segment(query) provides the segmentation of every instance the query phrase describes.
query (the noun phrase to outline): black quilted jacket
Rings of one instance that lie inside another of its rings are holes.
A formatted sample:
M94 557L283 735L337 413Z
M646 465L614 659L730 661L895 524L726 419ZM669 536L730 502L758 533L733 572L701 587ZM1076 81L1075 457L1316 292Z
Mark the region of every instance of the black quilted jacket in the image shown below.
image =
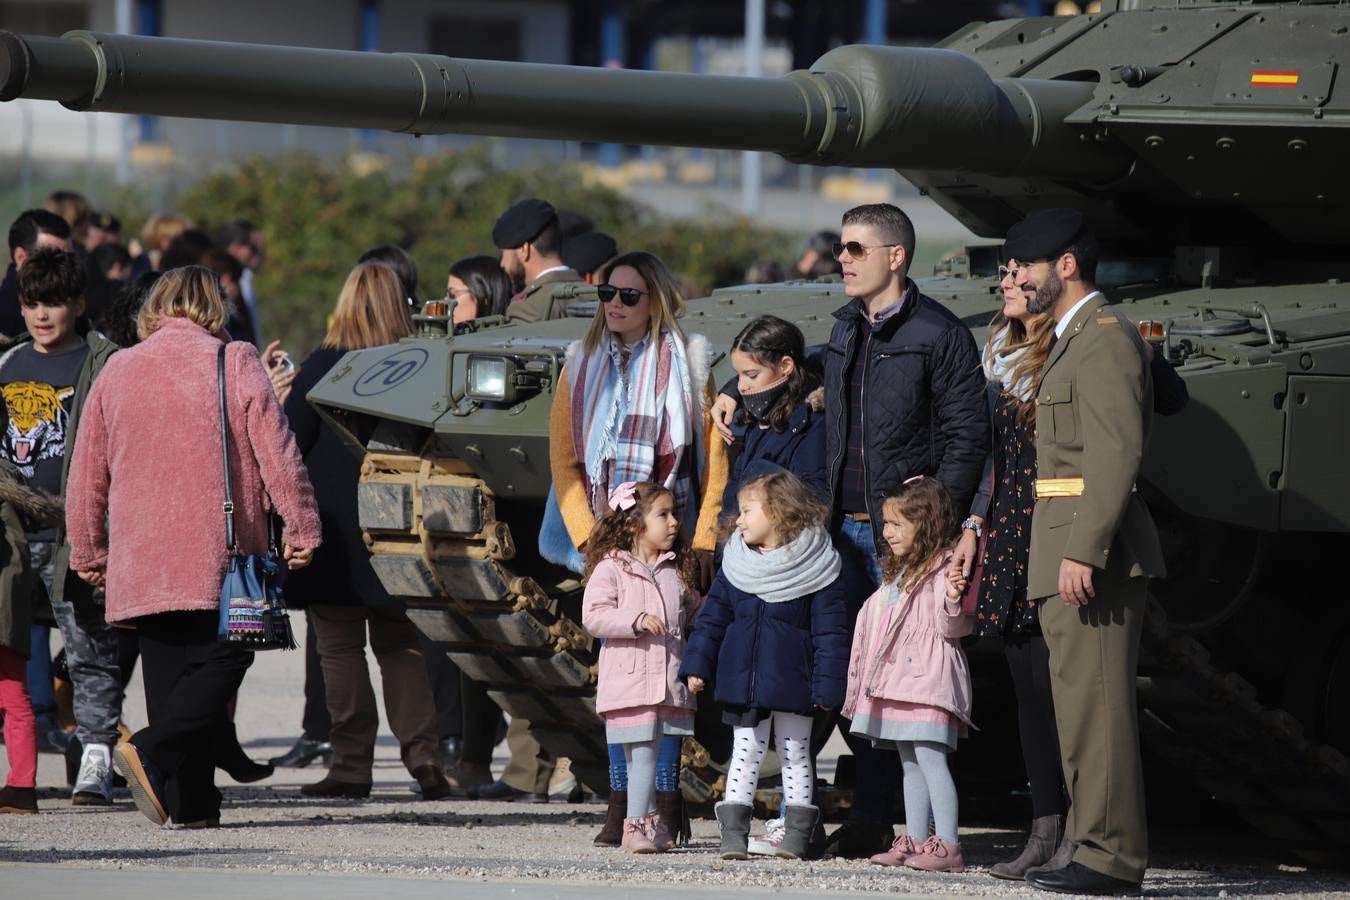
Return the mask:
M969 510L991 443L984 377L979 351L970 331L952 312L914 288L904 308L873 333L865 363L868 368L863 391L865 439L864 460L868 491L867 503L878 548L882 548L882 502L908 478L920 474L939 478L950 491L957 511ZM832 506L837 508L848 430L849 367L870 328L862 302L856 299L834 312L836 320L829 343L822 354L827 398L846 400L827 404L826 459Z

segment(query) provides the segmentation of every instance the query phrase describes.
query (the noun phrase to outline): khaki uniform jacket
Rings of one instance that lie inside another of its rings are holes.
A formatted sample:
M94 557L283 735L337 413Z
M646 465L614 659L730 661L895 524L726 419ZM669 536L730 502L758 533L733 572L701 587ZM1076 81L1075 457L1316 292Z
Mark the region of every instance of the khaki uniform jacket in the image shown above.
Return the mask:
M584 281L583 277L571 268L546 273L530 283L509 302L506 313L511 321L522 323L532 323L546 320L563 318L566 313L566 303L554 300L552 286L561 283L572 283Z
M1163 577L1164 566L1156 529L1145 504L1133 490L1149 437L1153 407L1153 387L1144 344L1133 324L1099 297L1090 300L1074 314L1062 336L1054 345L1042 370L1036 408L1037 479L1082 477L1084 484L1083 496L1038 499L1034 507L1027 598L1034 600L1057 595L1060 560L1070 558L1119 577Z

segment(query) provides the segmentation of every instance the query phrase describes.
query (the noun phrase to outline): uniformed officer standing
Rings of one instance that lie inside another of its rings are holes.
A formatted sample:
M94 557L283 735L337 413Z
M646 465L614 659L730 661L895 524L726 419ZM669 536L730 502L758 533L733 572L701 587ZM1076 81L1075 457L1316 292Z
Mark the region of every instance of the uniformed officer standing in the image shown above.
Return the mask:
M1144 343L1131 323L1112 308L1094 286L1099 249L1078 211L1062 209L1033 212L1010 231L1004 249L1019 284L1036 294L1027 307L1033 312L1049 312L1057 322L1051 349L1041 373L1037 399L1037 471L1027 596L1042 603L1041 621L1050 656L1051 679L1064 773L1071 802L1063 846L1047 866L1030 870L1025 879L1035 887L1064 893L1115 894L1139 892L1148 860L1135 680L1149 578L1164 574L1156 529L1135 487L1152 420L1153 390Z
M512 321L526 323L561 318L565 315L566 302L554 297L553 286L559 283L582 282L582 276L564 264L560 254L562 239L558 216L553 206L546 201L534 198L523 200L506 210L495 223L492 232L493 241L502 252L501 265L519 291L508 303L507 314Z

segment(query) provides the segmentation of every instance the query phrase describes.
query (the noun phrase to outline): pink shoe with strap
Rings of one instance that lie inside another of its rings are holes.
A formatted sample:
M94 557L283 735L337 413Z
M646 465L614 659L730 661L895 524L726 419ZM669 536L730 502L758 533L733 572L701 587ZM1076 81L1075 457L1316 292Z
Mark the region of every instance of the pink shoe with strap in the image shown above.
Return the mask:
M964 864L960 844L950 843L936 836L932 836L921 845L916 854L906 859L904 866L918 870L936 872L964 872Z
M888 850L870 857L870 862L881 866L894 867L903 866L910 857L918 853L918 849L909 835L905 833L896 838Z
M646 818L626 818L624 822L621 849L627 852L642 854L657 852L657 848L652 839L648 829L648 822Z
M648 834L657 852L665 852L675 847L675 839L666 823L660 815L654 814L649 816L644 820Z

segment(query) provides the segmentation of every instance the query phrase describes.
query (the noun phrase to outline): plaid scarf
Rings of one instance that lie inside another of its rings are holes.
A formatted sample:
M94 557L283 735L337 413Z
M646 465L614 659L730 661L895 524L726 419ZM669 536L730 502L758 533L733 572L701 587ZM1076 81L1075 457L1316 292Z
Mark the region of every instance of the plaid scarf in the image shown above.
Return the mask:
M583 354L576 345L569 352L566 368L570 379L573 447L577 460L584 460L586 484L592 511L598 518L606 512L611 488L626 481L660 483L672 491L684 532L692 536L696 517L694 480L702 465L703 385L694 383L699 372L706 374L706 340L697 336L690 339L688 349L680 336L664 330L654 341L650 336L632 346L626 366L621 365L620 347L609 334L595 353ZM691 358L697 358L691 373Z

